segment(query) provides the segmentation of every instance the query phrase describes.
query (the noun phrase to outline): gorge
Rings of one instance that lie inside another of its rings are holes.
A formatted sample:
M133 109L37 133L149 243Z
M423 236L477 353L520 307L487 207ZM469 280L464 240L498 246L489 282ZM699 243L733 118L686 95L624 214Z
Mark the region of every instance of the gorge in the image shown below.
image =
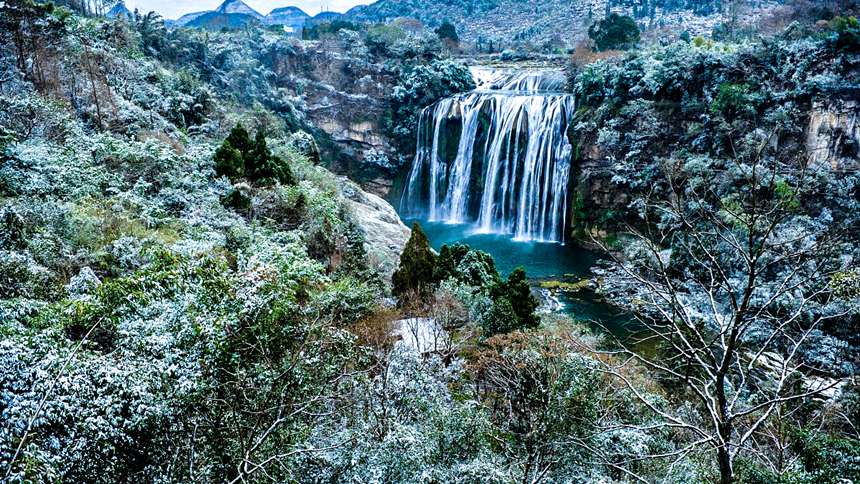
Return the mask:
M262 2L229 0L207 19L180 26L128 2L0 0L0 409L0 482L321 484L445 482L503 484L599 483L860 484L860 25L857 0L834 11L809 3L752 4L738 13L735 2L591 2L551 0L385 0L342 17L308 18L301 36L287 24L298 9L276 8L268 21L237 22ZM684 33L665 15L683 11Z

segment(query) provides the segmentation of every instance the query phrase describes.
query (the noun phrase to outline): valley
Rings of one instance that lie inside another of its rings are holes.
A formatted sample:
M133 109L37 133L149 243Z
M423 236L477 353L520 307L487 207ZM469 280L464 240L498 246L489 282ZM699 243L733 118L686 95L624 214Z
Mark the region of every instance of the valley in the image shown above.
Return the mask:
M162 5L106 0L6 0L0 11L0 482L171 483L648 483L841 484L860 481L860 12L857 2L675 1L388 0L313 16L295 6L239 0L193 4L176 20L161 18Z

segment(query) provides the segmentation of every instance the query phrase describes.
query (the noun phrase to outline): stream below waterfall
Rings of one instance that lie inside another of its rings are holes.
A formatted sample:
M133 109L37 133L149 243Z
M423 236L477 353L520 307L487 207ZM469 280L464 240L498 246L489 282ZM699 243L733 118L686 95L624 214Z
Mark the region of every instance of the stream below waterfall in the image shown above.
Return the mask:
M455 224L416 219L403 220L410 226L414 221L420 223L434 249L439 252L442 245L459 242L492 255L500 274L505 278L515 267L523 267L534 286L538 289L540 281L589 278L593 275L590 269L599 258L598 254L571 244L563 245L558 243L517 241L504 234L484 233L467 224ZM554 295L560 304L555 310L566 314L575 320L600 331L607 330L617 337L626 338L630 335L631 317L606 303L590 290L581 290L576 292L559 292Z

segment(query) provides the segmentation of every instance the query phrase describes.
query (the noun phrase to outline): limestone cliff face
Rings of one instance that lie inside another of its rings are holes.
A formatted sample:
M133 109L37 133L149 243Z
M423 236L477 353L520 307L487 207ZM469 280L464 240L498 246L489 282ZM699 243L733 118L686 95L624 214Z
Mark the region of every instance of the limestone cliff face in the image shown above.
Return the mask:
M832 99L816 101L813 105L809 118L809 124L806 131L806 147L810 164L828 164L833 170L853 170L860 169L860 102L853 100Z
M399 262L399 256L411 234L410 230L403 224L394 208L387 202L379 196L363 191L359 186L345 177L340 177L338 181L341 194L346 201L357 223L361 226L365 233L365 248L373 266L378 267L384 278L389 281Z
M291 89L304 100L303 110L309 121L327 137L320 146L327 159L333 160L330 168L337 173L350 175L354 179L360 180L363 186L372 188L374 192L385 196L391 183L379 181L379 172L384 171L387 160L394 159L395 151L386 134L385 120L389 110L389 98L395 82L395 73L384 65L371 62L367 57L319 42L302 42L295 44L293 52L275 52L268 60L281 86Z

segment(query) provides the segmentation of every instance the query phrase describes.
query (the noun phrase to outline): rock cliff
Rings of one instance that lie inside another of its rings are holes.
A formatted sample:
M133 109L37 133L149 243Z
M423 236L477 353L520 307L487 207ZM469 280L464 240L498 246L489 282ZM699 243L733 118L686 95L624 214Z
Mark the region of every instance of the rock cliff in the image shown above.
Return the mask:
M815 101L809 116L809 122L806 132L806 147L810 164L828 164L832 169L841 171L860 169L860 102L854 100L834 99Z
M386 135L385 121L389 111L389 98L396 79L394 71L382 64L377 64L359 56L341 52L324 42L302 42L295 45L293 51L271 53L268 61L280 84L295 91L305 101L304 111L309 121L320 130L316 135L322 135L320 146L325 158L332 160L330 168L337 173L348 174L376 193L385 196L390 188L390 179L379 179L378 164L396 156L392 143Z

